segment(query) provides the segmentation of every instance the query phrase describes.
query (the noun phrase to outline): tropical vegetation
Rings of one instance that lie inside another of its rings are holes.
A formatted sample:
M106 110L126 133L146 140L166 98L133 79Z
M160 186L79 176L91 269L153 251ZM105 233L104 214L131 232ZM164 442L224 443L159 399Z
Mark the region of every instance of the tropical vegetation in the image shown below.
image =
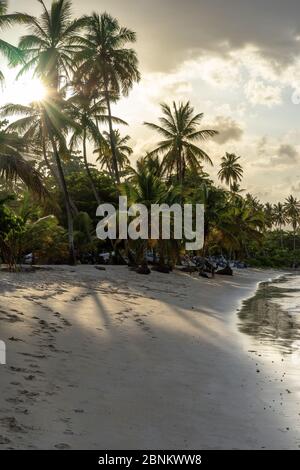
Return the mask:
M159 265L174 265L184 252L184 240L162 240L160 233L157 240L103 241L96 238L95 234L97 206L104 201L117 206L118 195L126 195L129 203L158 204L203 203L205 208L204 247L198 254L202 256L221 255L228 259L238 259L255 266L297 266L300 262L300 201L292 195L274 204L260 202L257 197L241 189L246 159L224 150L218 170L218 180L214 180L207 171L217 164L217 156L210 155L205 142L218 134L216 130L202 127L203 113L197 111L188 100L182 102L162 103L157 122L145 122L157 143L148 149L146 154L136 155L130 135L121 128L126 125L126 117L115 116L113 109L120 98L127 95L140 78L137 53L132 47L136 40L136 34L107 13L95 12L80 18L73 18L70 0L54 0L48 9L43 0L36 0L40 5L40 14L37 18L24 13L7 14L7 2L0 1L0 28L21 24L26 27L26 34L21 37L16 47L0 39L0 52L6 57L8 66L16 68L17 79L25 74L38 77L45 89L45 98L28 104L7 103L0 108L0 253L2 261L14 269L30 253L33 261L40 263L63 263L94 262L102 251L114 251L114 262L121 262L128 258L137 265L143 264L150 249Z

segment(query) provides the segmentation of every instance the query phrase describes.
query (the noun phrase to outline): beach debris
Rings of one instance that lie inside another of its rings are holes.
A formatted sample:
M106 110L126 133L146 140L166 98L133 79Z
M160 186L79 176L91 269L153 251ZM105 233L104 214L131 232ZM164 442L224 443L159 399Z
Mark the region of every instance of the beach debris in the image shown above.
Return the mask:
M229 266L224 267L226 268L220 269L217 271L216 270L216 274L223 275L228 275L232 276L233 275L233 271L231 267Z

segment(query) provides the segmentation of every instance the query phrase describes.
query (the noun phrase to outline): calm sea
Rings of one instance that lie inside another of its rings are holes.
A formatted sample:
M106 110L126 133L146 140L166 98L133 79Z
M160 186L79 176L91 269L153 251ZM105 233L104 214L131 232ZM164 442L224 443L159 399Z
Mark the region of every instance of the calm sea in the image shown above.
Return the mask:
M291 367L295 366L299 374L300 367L300 273L283 276L271 282L267 282L261 283L255 295L244 302L242 307L238 314L238 326L240 331L249 337L254 348L256 347L266 356L271 356L276 353L289 360Z

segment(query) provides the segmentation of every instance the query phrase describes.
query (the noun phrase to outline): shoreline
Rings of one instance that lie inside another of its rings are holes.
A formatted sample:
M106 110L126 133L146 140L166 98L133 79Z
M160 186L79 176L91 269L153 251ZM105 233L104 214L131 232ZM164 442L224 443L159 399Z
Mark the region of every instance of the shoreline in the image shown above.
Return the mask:
M56 266L53 270L30 273L0 273L0 310L1 339L7 344L7 366L0 366L1 384L0 409L0 448L99 449L223 449L298 448L300 441L298 411L294 394L285 393L284 406L277 406L277 398L288 386L278 381L274 370L247 350L247 340L237 327L237 311L243 300L254 295L259 283L285 274L274 270L236 270L234 277L220 276L209 280L177 272L168 275L154 272L149 276L138 275L124 267L107 266L105 272L84 265L75 267Z

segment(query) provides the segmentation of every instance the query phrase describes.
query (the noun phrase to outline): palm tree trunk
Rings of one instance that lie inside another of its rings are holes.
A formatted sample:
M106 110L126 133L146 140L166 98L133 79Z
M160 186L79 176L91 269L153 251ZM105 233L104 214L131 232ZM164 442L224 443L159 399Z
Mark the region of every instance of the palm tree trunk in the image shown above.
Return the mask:
M83 133L83 154L84 162L86 170L91 186L93 192L98 205L101 203L100 198L95 185L92 174L89 167L87 159L86 140L86 128L84 128Z
M280 236L281 244L281 249L283 249L283 233L281 223L279 228L280 232Z
M116 150L113 132L111 111L109 93L108 89L108 85L106 77L104 79L104 86L105 96L108 114L109 131L110 137L110 141L112 154L113 166L115 174L115 176L117 184L121 183L120 182L118 166Z
M70 199L65 179L64 174L59 155L56 142L53 136L54 135L50 135L51 145L52 143L53 150L58 171L59 179L61 184L67 216L68 229L69 249L69 261L71 265L76 264L76 257L74 245L74 236L73 217L72 215Z
M59 176L51 164L48 158L47 153L45 141L45 139L43 139L42 146L43 151L43 155L46 165L61 191L63 191ZM71 208L73 215L75 216L79 214L79 212L74 202L71 198L70 196L69 196Z

